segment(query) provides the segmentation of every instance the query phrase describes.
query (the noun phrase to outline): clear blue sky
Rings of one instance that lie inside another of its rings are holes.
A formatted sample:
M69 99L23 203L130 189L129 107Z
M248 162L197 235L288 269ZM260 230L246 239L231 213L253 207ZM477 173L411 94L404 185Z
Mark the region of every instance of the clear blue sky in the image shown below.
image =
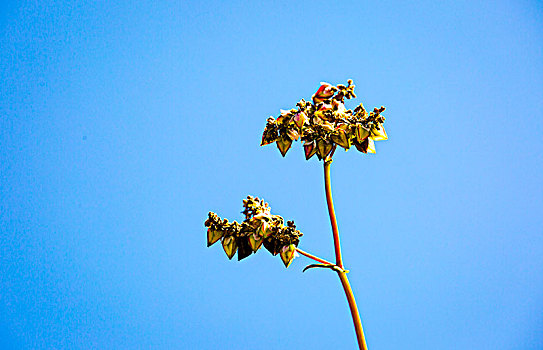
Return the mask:
M354 151L336 153L331 176L346 264L357 297L370 350L411 349L542 350L543 346L543 7L539 1L405 1L315 1L255 2L236 1L2 2L0 9L0 349L353 349L356 342L347 305L336 275L326 270L301 271L309 260L297 258L287 271L279 259L263 251L241 262L229 261L218 245L206 249L204 221L210 209L227 218L241 220L241 201L248 193L266 198L274 212L294 220L304 234L299 247L333 260L332 240L325 206L321 163L314 159L306 163L299 142L283 159L274 146L258 147L266 118L312 95L321 80L337 84L354 78L358 99L348 105L386 106L388 141L377 143L377 155L364 155Z

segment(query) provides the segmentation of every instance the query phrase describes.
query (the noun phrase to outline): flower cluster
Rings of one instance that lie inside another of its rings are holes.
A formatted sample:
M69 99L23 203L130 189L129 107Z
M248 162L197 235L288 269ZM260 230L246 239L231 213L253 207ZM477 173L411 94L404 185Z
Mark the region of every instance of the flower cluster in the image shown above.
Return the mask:
M352 80L348 80L348 86L340 84L336 86L322 82L320 87L312 97L312 103L303 99L296 104L297 108L289 110L281 110L281 114L276 119L272 117L268 118L266 126L262 136L261 146L275 142L284 157L294 141L299 139L304 142L304 152L307 160L316 154L319 159L325 159L332 156L338 144L347 151L353 144L361 153L375 153L374 141L386 140L387 136L383 124L385 119L382 114L386 107L375 108L369 114L361 103L354 110L346 109L344 105L344 100L356 97Z
M271 209L267 203L257 197L248 196L243 201L245 220L241 223L235 221L230 222L226 219L222 219L213 212L209 212L208 218L205 222L205 227L208 227L207 234L207 243L208 247L220 240L224 250L229 259L233 257L237 251L239 261L258 251L262 245L274 256L280 254L282 260L287 268L294 258L299 239L303 234L297 230L293 221L289 221L284 226L284 220L280 215L271 215Z

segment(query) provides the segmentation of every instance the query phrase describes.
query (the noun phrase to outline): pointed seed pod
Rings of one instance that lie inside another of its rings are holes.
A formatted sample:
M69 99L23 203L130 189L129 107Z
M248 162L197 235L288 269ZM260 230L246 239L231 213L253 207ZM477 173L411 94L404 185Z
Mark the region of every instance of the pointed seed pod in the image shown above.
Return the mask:
M316 142L314 141L306 141L304 144L304 151L306 160L309 160L317 151Z
M284 157L291 146L292 142L292 140L282 137L277 140L277 146L280 151L280 152L282 155Z
M366 153L367 153L368 141L367 141L368 139L365 140L361 142L361 143L356 140L355 140L354 144L356 148L359 152Z
M344 130L338 129L336 129L334 133L331 134L331 138L333 142L342 147L346 149L346 150L350 148L350 143L348 138Z
M223 236L224 232L219 230L214 230L210 228L207 231L207 246L209 247L218 241Z
M361 125L357 125L356 132L356 137L358 141L359 142L363 142L370 134L369 130L365 128Z
M293 261L296 250L296 248L294 244L289 244L291 245L285 246L283 247L280 255L283 262L286 268L288 268L292 261Z
M319 156L319 157L323 159L331 152L332 148L332 143L330 143L322 139L319 139L317 142L317 153Z
M247 236L242 236L237 238L237 242L238 248L237 253L238 251L238 261L240 261L245 258L249 256L253 253L253 251L249 243L248 238Z
M256 254L256 251L262 246L264 239L263 241L263 237L260 236L255 233L249 235L248 240L251 248Z
M233 259L231 258L235 255L237 248L237 244L236 240L233 236L224 237L224 238L222 242L223 248L225 252L229 259Z

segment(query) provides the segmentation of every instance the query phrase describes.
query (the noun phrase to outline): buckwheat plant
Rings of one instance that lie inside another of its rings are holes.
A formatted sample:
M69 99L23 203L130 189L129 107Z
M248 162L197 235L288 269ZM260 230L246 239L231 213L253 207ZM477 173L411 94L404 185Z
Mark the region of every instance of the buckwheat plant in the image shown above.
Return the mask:
M336 272L346 295L360 349L367 349L361 321L356 303L342 259L339 232L332 197L330 174L330 167L335 150L339 146L347 150L353 146L361 153L375 153L374 141L386 140L387 136L383 124L385 119L382 114L386 107L374 108L369 114L362 104L351 110L344 107L345 99L355 98L353 81L348 79L347 85L340 84L336 86L323 82L312 98L312 102L302 99L296 104L296 108L281 111L277 119L269 117L263 133L261 147L275 142L283 158L296 140L303 141L304 154L307 160L316 155L319 161L323 160L326 202L331 223L335 255L335 263L330 262L302 250L298 246L300 237L304 234L297 230L293 221L287 221L285 226L283 217L271 214L271 207L261 199L250 196L243 200L245 220L240 223L219 218L215 213L210 212L206 221L208 247L220 240L227 256L231 260L237 251L239 261L258 251L262 246L274 256L279 254L286 268L298 254L318 262L307 267L302 271L312 268L325 268Z

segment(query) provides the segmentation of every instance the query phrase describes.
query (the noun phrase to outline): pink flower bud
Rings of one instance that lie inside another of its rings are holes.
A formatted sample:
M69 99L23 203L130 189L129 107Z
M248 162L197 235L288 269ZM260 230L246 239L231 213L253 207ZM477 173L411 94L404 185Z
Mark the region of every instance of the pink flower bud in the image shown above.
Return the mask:
M321 82L321 85L317 91L313 96L312 98L314 102L314 103L318 103L333 96L336 90L336 87L335 87L330 84L325 82Z

